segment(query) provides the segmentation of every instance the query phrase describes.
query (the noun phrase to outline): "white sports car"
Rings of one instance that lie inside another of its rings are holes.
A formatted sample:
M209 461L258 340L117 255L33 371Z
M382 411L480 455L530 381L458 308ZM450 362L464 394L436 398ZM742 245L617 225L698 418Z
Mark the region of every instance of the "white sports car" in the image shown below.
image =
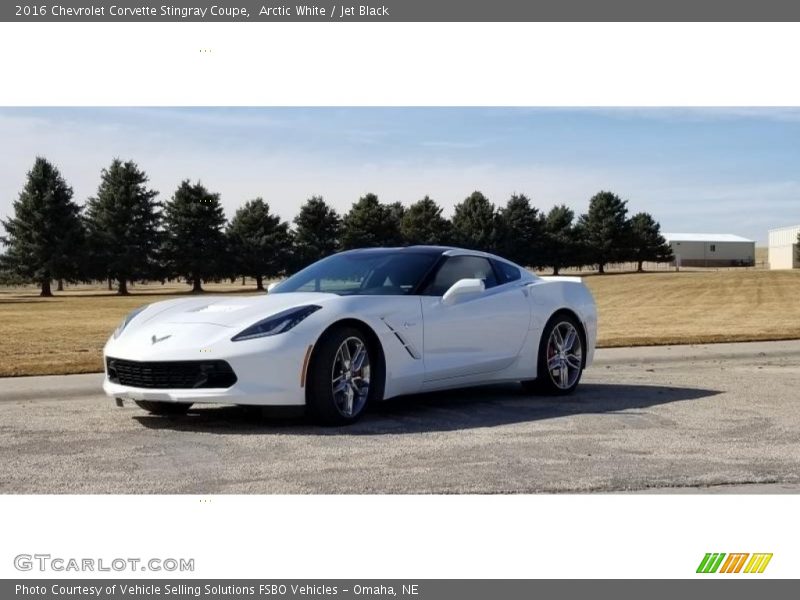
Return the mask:
M239 297L189 297L150 304L127 315L105 346L105 392L120 404L125 398L154 414L184 414L193 403L301 406L323 423L344 424L356 421L369 403L407 394L507 381L521 381L526 389L556 396L572 392L592 359L596 337L596 307L590 292L576 277L539 277L504 259L483 252L443 247L418 246L403 248L378 248L347 251L322 259L273 287L266 295Z

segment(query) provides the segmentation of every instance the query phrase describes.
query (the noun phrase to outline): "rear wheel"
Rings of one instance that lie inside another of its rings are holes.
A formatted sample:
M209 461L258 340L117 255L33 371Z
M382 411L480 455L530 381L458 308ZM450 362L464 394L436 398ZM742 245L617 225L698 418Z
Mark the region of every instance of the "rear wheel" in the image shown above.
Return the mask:
M136 400L135 404L141 408L152 414L161 416L180 415L186 414L192 405L191 403L178 403L172 402Z
M373 372L373 353L368 341L362 332L352 327L339 327L327 333L319 343L309 370L307 403L310 414L323 424L342 425L354 422L362 415L367 405L374 395L375 387L370 385Z
M579 384L584 366L584 339L581 326L575 318L566 314L557 314L545 325L538 354L537 380L522 382L524 389L545 395L564 395L572 393Z

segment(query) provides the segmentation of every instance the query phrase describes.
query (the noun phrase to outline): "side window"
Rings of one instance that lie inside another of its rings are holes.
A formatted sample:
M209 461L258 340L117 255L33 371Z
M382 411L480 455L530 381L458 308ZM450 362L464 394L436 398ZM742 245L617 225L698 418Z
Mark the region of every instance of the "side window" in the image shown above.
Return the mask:
M482 279L487 289L496 286L497 282L494 271L489 261L483 257L465 256L448 257L439 269L434 278L424 291L422 295L437 296L442 296L453 284L462 279Z
M521 273L519 269L507 263L500 261L493 261L493 263L500 279L499 283L503 284L515 281L521 279Z

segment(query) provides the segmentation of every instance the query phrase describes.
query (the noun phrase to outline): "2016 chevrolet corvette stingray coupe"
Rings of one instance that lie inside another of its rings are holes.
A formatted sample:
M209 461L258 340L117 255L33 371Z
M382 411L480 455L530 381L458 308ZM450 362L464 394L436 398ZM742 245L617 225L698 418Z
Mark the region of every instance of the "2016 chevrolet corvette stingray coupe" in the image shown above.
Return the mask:
M345 425L359 418L368 404L401 395L498 382L521 381L525 389L549 395L569 394L577 387L584 368L591 363L596 339L596 308L591 294L577 277L539 277L506 260L490 254L456 248L419 246L403 248L376 248L347 251L322 259L273 287L268 294L242 297L189 297L150 304L128 314L105 345L105 392L120 403L127 398L153 414L181 414L194 403L302 406L320 422Z

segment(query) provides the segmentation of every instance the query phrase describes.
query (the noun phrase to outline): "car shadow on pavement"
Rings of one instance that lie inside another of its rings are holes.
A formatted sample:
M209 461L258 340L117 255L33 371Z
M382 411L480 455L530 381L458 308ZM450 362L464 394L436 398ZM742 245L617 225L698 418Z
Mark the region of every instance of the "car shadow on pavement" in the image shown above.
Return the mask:
M413 433L440 432L489 427L529 422L579 414L603 414L643 408L679 401L699 401L722 393L716 390L669 386L614 384L582 384L574 395L563 397L537 397L524 393L518 384L477 387L394 398L374 406L355 424L344 427L324 427L315 425L303 417L281 415L275 411L241 407L193 407L186 416L162 417L143 414L133 417L146 428L229 435L265 434L302 435L397 435Z

